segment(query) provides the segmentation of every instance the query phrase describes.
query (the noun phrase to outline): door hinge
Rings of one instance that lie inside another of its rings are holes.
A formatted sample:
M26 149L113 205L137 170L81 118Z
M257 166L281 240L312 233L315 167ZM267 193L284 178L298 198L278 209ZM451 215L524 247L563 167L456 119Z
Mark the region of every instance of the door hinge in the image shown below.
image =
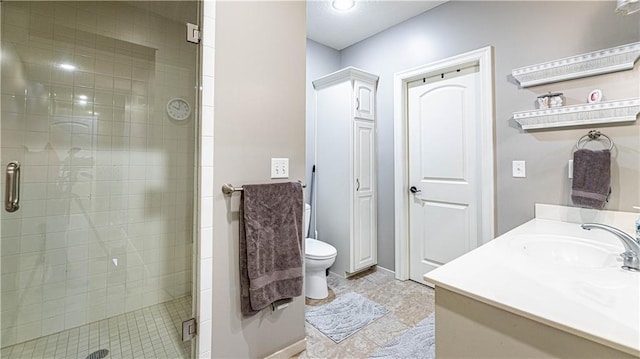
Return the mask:
M185 342L190 340L194 338L197 333L197 324L195 318L191 318L182 322L182 341Z
M187 41L189 42L196 43L196 44L200 42L200 33L199 26L191 23L187 23Z

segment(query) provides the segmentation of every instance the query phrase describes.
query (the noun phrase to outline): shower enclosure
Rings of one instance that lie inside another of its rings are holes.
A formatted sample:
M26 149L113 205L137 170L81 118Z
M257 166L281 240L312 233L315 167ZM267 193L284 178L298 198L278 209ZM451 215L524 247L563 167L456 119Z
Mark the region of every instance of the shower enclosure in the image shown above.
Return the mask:
M3 209L1 219L1 357L85 358L94 352L93 357L140 358L191 357L191 344L181 342L181 322L192 316L195 163L197 108L198 45L186 41L186 23L199 23L199 3L191 1L126 2L76 1L1 1L1 81L0 144Z

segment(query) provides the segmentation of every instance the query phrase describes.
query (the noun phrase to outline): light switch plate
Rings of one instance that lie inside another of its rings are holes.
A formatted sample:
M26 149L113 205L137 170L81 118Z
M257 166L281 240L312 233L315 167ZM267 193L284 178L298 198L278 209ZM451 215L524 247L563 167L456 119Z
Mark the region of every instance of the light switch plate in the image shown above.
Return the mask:
M271 158L271 178L289 178L289 158Z
M515 161L516 160L512 161L512 177L517 178L525 178L526 176L526 166L525 161L519 161L521 160Z

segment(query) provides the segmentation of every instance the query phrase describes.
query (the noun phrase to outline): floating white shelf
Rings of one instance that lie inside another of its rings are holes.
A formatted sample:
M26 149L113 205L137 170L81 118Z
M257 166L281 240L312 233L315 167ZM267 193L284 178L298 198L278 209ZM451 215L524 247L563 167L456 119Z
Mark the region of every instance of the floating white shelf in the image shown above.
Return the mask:
M635 63L640 57L640 42L637 42L601 50L542 63L512 70L512 74L518 81L523 88L538 85L614 72L632 69Z
M640 110L640 97L622 100L601 102L597 103L566 106L541 110L536 110L515 112L512 117L517 121L524 130L586 125L619 122L634 122Z

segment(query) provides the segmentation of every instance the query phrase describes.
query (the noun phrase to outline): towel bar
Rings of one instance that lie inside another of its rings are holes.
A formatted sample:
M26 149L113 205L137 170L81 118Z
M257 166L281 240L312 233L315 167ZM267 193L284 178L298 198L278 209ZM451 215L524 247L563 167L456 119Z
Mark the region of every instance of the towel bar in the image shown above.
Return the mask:
M222 185L222 193L225 195L229 196L233 194L234 192L239 191L243 191L243 187L242 186L238 187L234 187L233 185L227 183ZM302 183L302 181L297 181L301 184L302 188L306 188L306 184Z
M576 148L578 149L583 148L579 146L581 142L586 139L591 140L598 140L601 136L605 138L609 141L609 150L613 150L614 143L612 139L610 137L603 133L597 130L590 130L587 134L580 137L576 143Z

